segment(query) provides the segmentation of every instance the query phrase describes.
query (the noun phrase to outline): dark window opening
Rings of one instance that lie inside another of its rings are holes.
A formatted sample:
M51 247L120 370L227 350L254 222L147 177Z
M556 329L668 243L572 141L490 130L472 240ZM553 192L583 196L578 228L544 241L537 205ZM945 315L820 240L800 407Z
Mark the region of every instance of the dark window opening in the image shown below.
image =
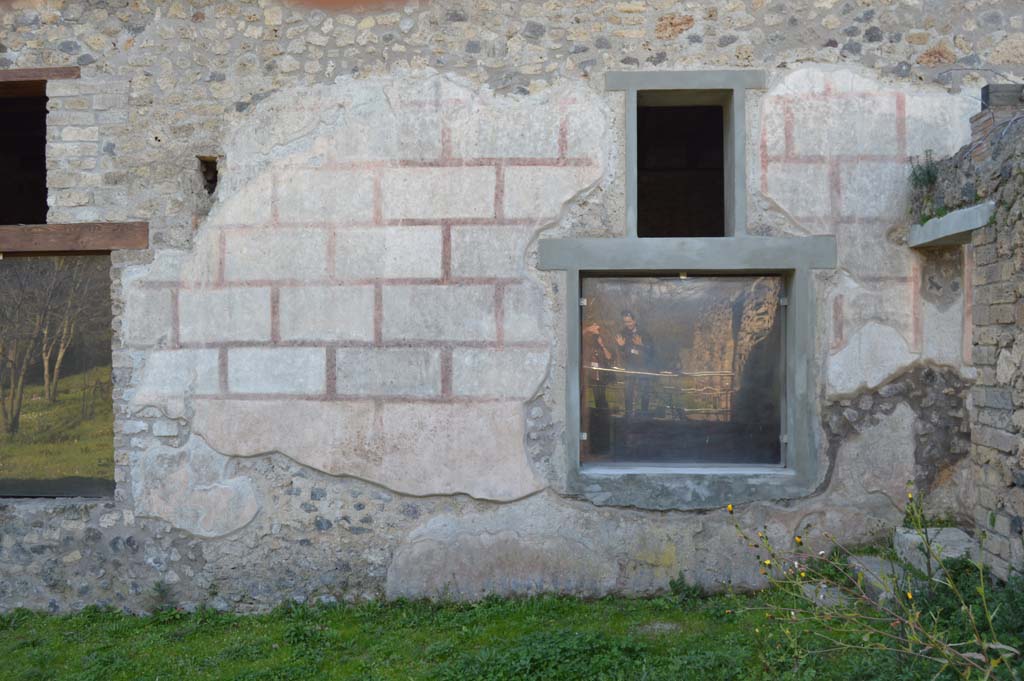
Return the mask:
M637 115L637 234L641 237L725 237L724 126L724 108L720 105L676 105L677 100L655 91L639 99Z
M45 81L0 82L0 224L42 224L46 222L47 211L46 160L45 161L47 100L45 94Z
M208 195L212 196L215 193L218 181L218 171L217 158L209 156L198 156L199 167L205 189Z

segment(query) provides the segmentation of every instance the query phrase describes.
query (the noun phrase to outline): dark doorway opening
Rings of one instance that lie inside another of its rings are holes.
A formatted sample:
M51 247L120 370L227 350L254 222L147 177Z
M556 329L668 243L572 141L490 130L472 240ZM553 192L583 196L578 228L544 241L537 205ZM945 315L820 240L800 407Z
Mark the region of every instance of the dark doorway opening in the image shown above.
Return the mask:
M46 160L45 161L47 100L45 93L45 81L0 82L0 224L42 224L46 222L47 211Z
M640 237L725 237L724 126L724 108L716 105L645 105L641 100L637 113L637 183L638 197L637 232Z

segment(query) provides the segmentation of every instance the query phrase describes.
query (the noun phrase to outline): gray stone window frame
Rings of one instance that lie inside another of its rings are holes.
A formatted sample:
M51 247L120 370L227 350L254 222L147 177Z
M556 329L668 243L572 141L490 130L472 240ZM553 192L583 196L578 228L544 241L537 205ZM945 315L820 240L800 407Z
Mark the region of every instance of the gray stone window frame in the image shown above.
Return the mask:
M786 237L759 237L746 234L746 90L766 87L765 71L612 72L606 74L606 90L626 93L626 235L622 238L587 238L541 239L538 245L538 268L565 272L566 349L565 442L568 493L596 504L663 510L712 509L730 503L799 498L813 493L819 481L815 346L815 310L812 270L836 267L836 246L834 236ZM651 466L580 465L580 402L581 282L583 277L678 274L700 276L753 274L781 276L785 287L784 312L785 385L782 400L782 460L780 464L691 464ZM729 92L725 108L726 235L722 237L678 238L641 238L637 236L637 92L643 90L665 90Z

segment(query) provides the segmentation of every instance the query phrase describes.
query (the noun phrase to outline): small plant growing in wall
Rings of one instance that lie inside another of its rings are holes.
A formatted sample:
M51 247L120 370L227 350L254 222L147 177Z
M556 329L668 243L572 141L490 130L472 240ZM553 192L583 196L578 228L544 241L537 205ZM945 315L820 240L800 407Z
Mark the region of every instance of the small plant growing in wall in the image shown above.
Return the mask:
M946 560L928 534L922 504L909 490L905 523L919 535L929 574L924 575L911 568L877 575L856 562L851 551L826 532L824 536L830 545L816 552L806 549L803 536L788 537L779 544L768 536L767 526L752 534L735 524L738 534L754 554L760 572L776 595L765 608L766 626L766 640L771 642L773 655L782 650L795 661L816 653L840 650L860 650L868 654L887 653L905 656L910 664L926 665L935 672L935 678L1000 679L1019 681L1024 674L1024 621L1016 615L1024 611L1024 577L1015 577L1006 585L994 586L983 564L966 559ZM795 635L794 623L810 623L810 639Z
M919 222L923 222L939 215L944 212L943 207L936 204L935 187L938 180L939 172L938 165L934 159L932 150L926 150L922 158L911 158L910 182L913 192L913 197L911 205L912 218Z
M148 595L148 604L149 608L155 615L159 616L163 614L174 612L178 604L172 586L163 580L159 580L154 582Z

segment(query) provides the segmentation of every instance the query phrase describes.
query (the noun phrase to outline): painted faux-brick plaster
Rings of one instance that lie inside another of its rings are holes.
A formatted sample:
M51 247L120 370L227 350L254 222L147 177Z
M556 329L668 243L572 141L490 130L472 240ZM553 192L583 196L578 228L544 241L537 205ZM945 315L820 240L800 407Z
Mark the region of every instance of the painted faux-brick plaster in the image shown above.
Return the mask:
M214 207L177 282L166 280L167 268L157 266L159 281L140 274L129 290L168 289L177 306L171 329L152 332L175 340L162 349L200 348L219 352L217 390L197 393L190 406L195 433L227 456L277 451L303 464L339 475L355 474L401 493L425 493L424 479L438 479L438 473L410 476L408 471L426 465L443 472L443 491L496 500L513 500L543 488L516 439L523 437L522 402L535 395L546 375L552 344L541 297L514 316L504 314L507 290L541 286L527 271L524 258L532 234L560 213L566 202L596 186L604 175L609 151L600 136L572 142L582 156L567 156L576 120L607 116L607 109L587 92L551 93L539 108L527 100L501 106L442 76L409 79L409 93L390 105L394 126L411 126L427 112L439 141L436 157L392 158L369 145L346 151L336 140L352 133L345 126L307 131L302 141L291 135L289 145L308 143L308 148L285 154L226 150L230 161L254 173L257 186L269 177L269 209L261 215L230 199ZM299 92L285 92L260 105L238 127L243 138L251 125L289 128L280 119L303 115L308 105ZM515 140L486 138L477 120L460 117L467 108L500 130L519 130L527 122L530 134L554 140L543 157L516 154ZM512 257L509 265L466 272L464 246L457 253L460 265L453 267L453 229L463 245L476 234L475 258ZM318 90L320 106L341 105L375 84L350 82ZM395 446L395 430L405 433L401 409L414 409L418 433L438 433L418 447ZM467 451L487 447L489 424L493 424L495 452L504 441L514 453L479 466L468 465ZM377 375L352 377L352 366L339 372L338 359L346 350L377 351L363 368ZM324 415L322 403L353 401L360 405L355 412L337 411L332 418L345 421L344 434ZM408 362L410 351L437 353L436 371L417 372ZM129 328L149 316L143 306L128 310ZM239 430L237 423L252 423L244 413L256 408L261 425ZM145 397L159 390L143 383L138 390ZM533 108L550 113L529 124ZM214 262L208 271L192 264ZM236 197L255 194L242 187Z
M154 580L169 582L182 603L260 610L286 599L393 595L461 597L552 591L641 594L663 590L678 573L708 587L760 583L732 522L785 536L811 522L807 545L825 545L823 530L851 543L868 541L899 521L905 474L942 473L928 495L941 511L970 514L972 480L953 439L928 435L935 399L951 405L943 434L963 424L954 393L973 369L961 364L963 295L939 305L919 291L932 259L903 248L896 101L905 97L906 154L949 153L966 140L964 111L974 113L979 77L924 60L928 50L945 41L964 64L1020 72L1021 9L1011 0L987 3L980 27L973 3L946 3L939 26L932 7L879 5L848 12L825 1L768 6L758 0L692 12L693 26L670 38L656 31L662 17L689 9L609 0L563 0L543 6L432 1L364 15L305 10L274 3L133 3L117 8L86 1L0 8L0 68L81 63L81 80L49 82L50 222L141 219L151 222L151 251L114 253L116 497L107 500L0 502L0 607L75 608L98 601L138 610ZM836 234L840 269L815 274L820 404L829 444L821 443L824 477L817 495L783 503L737 504L736 515L598 507L564 496L564 317L561 276L533 270L534 242L541 228L559 236L620 236L624 219L622 94L602 92L604 70L765 68L770 88L747 93L748 225L759 235ZM384 291L462 285L495 291L477 302L492 321L483 341L389 338L384 332ZM230 349L324 348L324 399L229 393ZM191 294L267 284L271 340L238 340L182 337ZM549 355L545 374L513 396L458 397L456 354L496 349ZM421 200L379 202L387 184L443 158L450 173L480 182L484 174L516 192L467 197L458 216ZM226 258L257 229L327 236L326 268L294 269L295 281L280 280L296 262L268 260L257 242L246 261ZM417 353L431 354L414 383L360 381L343 393L343 352L393 353L399 369ZM345 286L372 289L370 320L358 295L343 303L364 321L345 330L298 309L317 298L287 293ZM425 244L415 254L338 278L348 265L377 255L356 232L388 229ZM195 155L222 155L218 194L207 199L195 168ZM790 151L808 162L786 162L781 98L801 106ZM891 339L893 361L868 378L863 351ZM880 162L890 183L867 188L850 166ZM580 194L571 190L596 152L602 177ZM762 139L774 156L764 190ZM482 471L476 498L464 494L466 479ZM353 237L350 252L336 248L345 230ZM979 391L975 400L998 402L1005 395ZM873 98L880 107L834 106ZM823 139L827 163L810 158ZM531 211L532 199L547 203L549 211ZM508 241L486 238L507 228ZM426 214L406 218L410 205Z

